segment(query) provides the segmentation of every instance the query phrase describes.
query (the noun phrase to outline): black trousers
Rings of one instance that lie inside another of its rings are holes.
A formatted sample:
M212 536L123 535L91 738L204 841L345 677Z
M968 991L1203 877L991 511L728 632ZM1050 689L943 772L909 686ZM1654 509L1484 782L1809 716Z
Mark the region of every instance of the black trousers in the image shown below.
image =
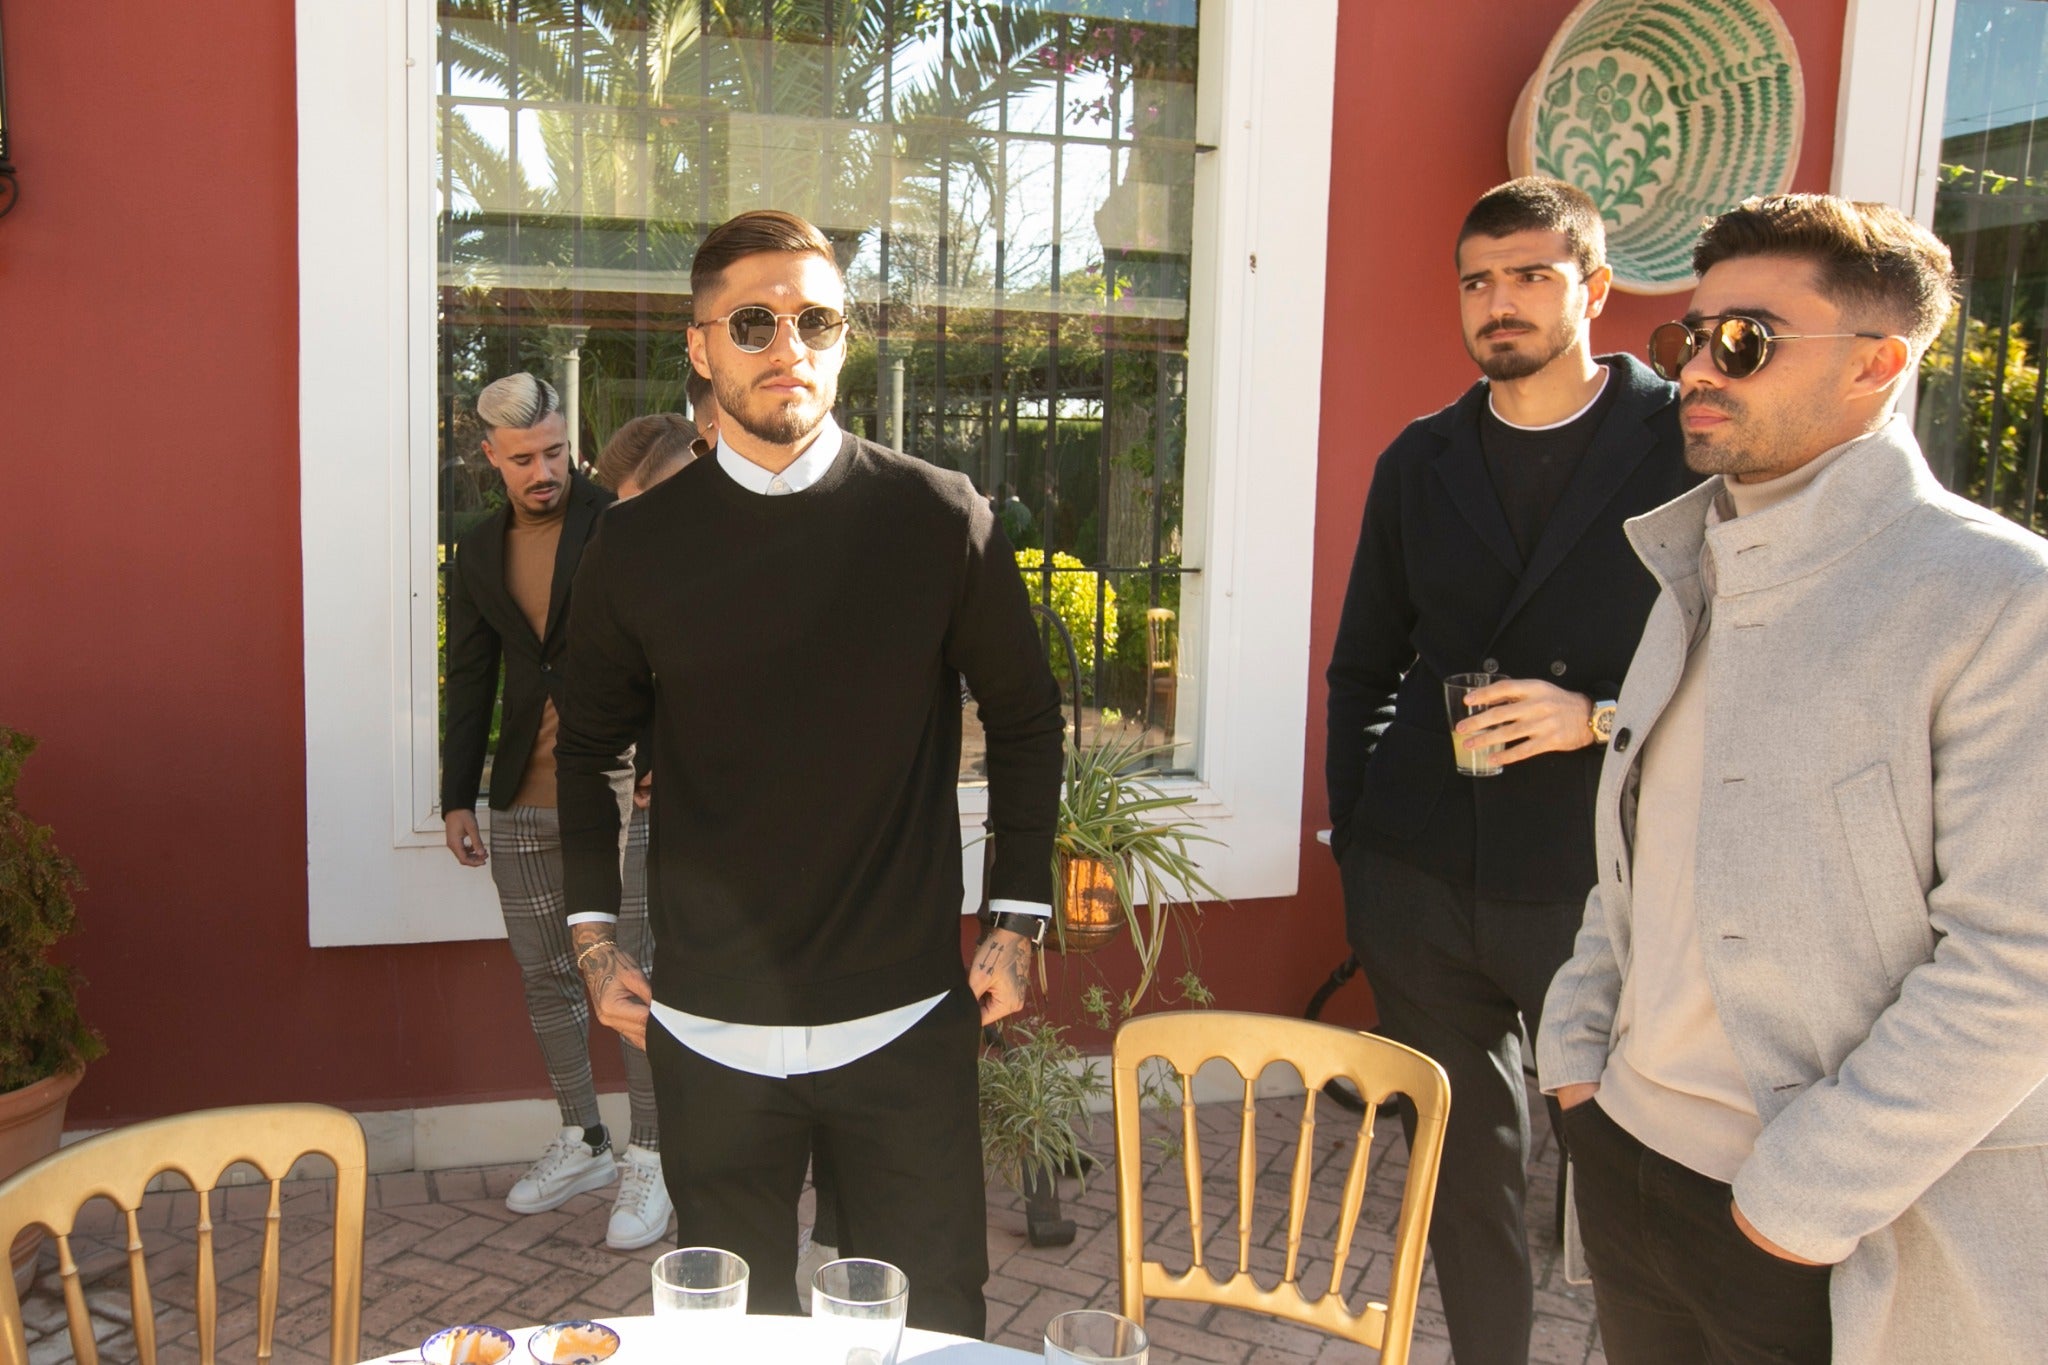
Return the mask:
M1827 1365L1831 1357L1830 1266L1806 1267L1770 1255L1745 1237L1732 1219L1730 1187L1657 1154L1615 1123L1594 1099L1571 1109L1564 1120L1572 1146L1581 1235L1593 1279L1603 1347L1612 1365Z
M963 987L953 991L905 1034L875 1053L833 1070L777 1080L727 1068L685 1048L656 1022L647 1033L662 1135L662 1164L678 1220L678 1246L708 1245L736 1252L749 1264L749 1311L784 1315L800 1312L794 1284L799 1196L813 1144L833 1174L840 1255L884 1260L904 1270L910 1283L909 1324L979 1339L985 1333L986 1211L978 1122L979 1010Z
M1459 1365L1527 1365L1533 1317L1532 1270L1524 1219L1530 1132L1524 1076L1523 1028L1533 1039L1549 982L1570 954L1584 903L1508 902L1482 898L1370 848L1352 847L1342 861L1348 936L1372 987L1380 1019L1376 1032L1432 1056L1448 1073L1452 1098L1430 1240L1454 1356Z

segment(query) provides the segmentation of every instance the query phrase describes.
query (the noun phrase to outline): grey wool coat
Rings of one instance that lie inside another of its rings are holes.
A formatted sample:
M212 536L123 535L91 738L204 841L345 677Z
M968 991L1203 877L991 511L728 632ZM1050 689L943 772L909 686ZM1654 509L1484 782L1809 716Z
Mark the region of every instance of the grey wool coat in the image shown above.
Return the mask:
M1783 503L1706 529L1719 478L1627 524L1627 535L1661 587L1623 688L1595 811L1599 874L1574 951L1548 993L1537 1052L1544 1089L1600 1079L1631 945L1631 849L1642 746L1677 687L1703 602L1702 546L1715 565L1695 896L1699 940L1714 1000L1764 1127L1734 1182L1735 1199L1765 1237L1806 1258L1837 1263L1831 1282L1836 1361L1847 1365L2048 1360L2048 779L2048 544L1945 490L1932 477L1904 419L1894 416Z

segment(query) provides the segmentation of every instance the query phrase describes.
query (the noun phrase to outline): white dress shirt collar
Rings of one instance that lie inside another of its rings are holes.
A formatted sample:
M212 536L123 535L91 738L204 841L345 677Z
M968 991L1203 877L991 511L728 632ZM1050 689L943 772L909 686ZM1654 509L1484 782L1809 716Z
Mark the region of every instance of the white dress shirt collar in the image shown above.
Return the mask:
M831 414L827 412L810 445L798 458L778 474L753 463L733 450L721 434L717 448L718 464L727 476L746 490L761 495L778 495L801 492L818 482L831 468L843 446L843 434Z

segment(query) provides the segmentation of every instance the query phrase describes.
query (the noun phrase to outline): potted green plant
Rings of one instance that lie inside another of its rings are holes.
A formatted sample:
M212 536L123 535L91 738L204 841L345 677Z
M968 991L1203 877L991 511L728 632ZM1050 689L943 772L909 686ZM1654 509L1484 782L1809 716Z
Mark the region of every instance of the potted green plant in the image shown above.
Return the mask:
M51 829L36 823L18 810L16 790L21 768L36 744L28 735L0 726L0 1180L58 1148L66 1101L81 1079L85 1064L104 1052L104 1043L78 1016L75 972L50 960L49 950L75 923L74 895L82 886L76 868L56 849ZM18 1291L27 1289L41 1237L39 1231L18 1236L10 1253Z
M1064 1172L1085 1173L1083 1132L1092 1131L1091 1104L1107 1091L1097 1064L1064 1039L1064 1029L1035 1016L1005 1025L1000 1036L983 1049L979 1065L980 1129L985 1168L1026 1198L1027 1232L1033 1246L1062 1245L1073 1240L1074 1224L1059 1217L1057 1178Z
M1135 738L1084 749L1068 741L1054 849L1054 883L1061 897L1054 916L1054 944L1065 953L1086 953L1126 935L1136 952L1140 971L1135 986L1112 1003L1116 1020L1136 1010L1155 984L1168 935L1177 934L1191 963L1193 928L1203 901L1224 899L1203 876L1188 846L1211 841L1184 812L1193 798L1165 794L1146 776L1169 746L1147 746ZM1181 998L1207 1004L1207 991L1191 968L1180 977Z

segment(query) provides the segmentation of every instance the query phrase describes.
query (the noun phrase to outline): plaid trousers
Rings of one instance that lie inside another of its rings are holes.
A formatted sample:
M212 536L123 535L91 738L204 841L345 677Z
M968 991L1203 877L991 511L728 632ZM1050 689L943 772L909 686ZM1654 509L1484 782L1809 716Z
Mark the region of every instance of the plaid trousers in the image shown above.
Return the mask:
M557 811L551 807L516 806L491 813L490 861L511 948L520 969L528 1012L566 1128L600 1123L589 1053L590 1008L565 919L564 873ZM623 891L617 935L622 948L643 966L650 960L647 914L646 856L649 836L647 811L635 809L629 827L623 867ZM631 1144L658 1151L658 1128L651 1075L645 1053L621 1039L631 1110Z

